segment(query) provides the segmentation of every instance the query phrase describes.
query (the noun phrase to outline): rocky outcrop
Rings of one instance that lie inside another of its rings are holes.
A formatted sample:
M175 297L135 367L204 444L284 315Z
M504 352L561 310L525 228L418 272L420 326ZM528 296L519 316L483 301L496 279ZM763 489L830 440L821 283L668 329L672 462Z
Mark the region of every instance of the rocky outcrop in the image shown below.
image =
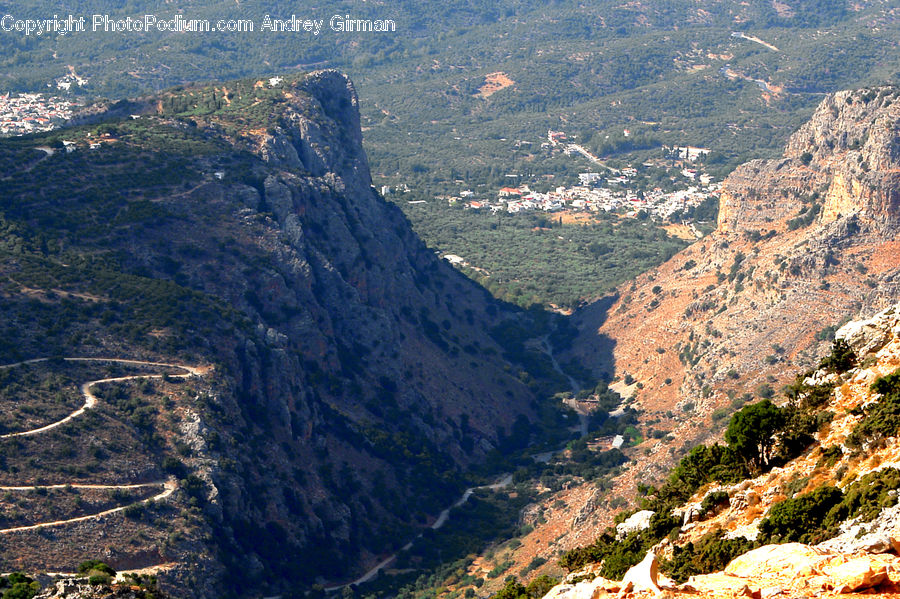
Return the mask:
M832 326L859 315L871 315L900 300L900 208L895 199L900 192L898 143L900 110L893 87L829 95L806 125L792 137L781 160L754 161L739 168L723 183L718 230L618 291L615 303L596 302L575 315L580 333L571 353L600 374L631 376L638 385L634 405L688 447L715 434L741 400L773 392L793 378L796 372L810 367L829 349ZM666 469L678 452L673 443L648 443L650 458L642 461L636 480L650 482ZM852 179L860 191L840 207L834 191ZM602 357L611 346L615 372ZM720 417L709 422L717 409Z
M184 240L201 212L232 230L240 276L202 277L200 263L186 263L182 268L200 290L226 299L250 319L255 331L219 354L234 375L219 414L207 414L206 427L225 441L209 454L215 463L230 460L234 468L211 467L209 478L217 490L218 527L226 531L218 551L243 554L262 579L266 571L300 563L292 570L303 583L340 581L361 570L370 557L410 539L389 535L447 507L459 490L452 480L465 466L479 460L511 431L514 421L531 415L532 393L504 367L503 351L480 324L513 317L479 288L442 262L415 237L401 213L373 191L361 142L356 94L346 77L335 72L317 72L286 88L274 125L250 138L260 160L252 166L255 185L213 183L196 191L188 203L189 221L168 234ZM257 445L251 454L244 450L248 438Z
M66 578L53 582L38 593L34 598L39 599L164 599L168 596L155 588L150 589L124 584L116 584L111 586L107 584L91 584L87 578Z
M617 538L623 538L633 532L644 530L650 526L650 522L654 512L650 510L643 510L637 512L616 526Z
M693 576L685 584L677 585L660 575L658 587L653 583L640 590L654 591L657 596L710 598L725 597L746 597L756 599L767 599L772 597L825 596L874 590L878 592L895 593L900 577L900 557L893 555L864 555L858 556L830 553L799 543L767 545L746 553L730 562L724 571ZM596 599L620 595L630 588L625 581L619 583L598 577L591 581L583 581L576 584L565 583L555 586L544 599ZM586 571L575 576L589 576Z
M863 357L881 350L889 340L900 335L900 305L895 305L887 308L869 319L854 321L850 322L843 326L836 332L835 337L846 341L858 356Z
M148 185L133 184L128 198L113 185L104 190L103 227L77 231L87 220L68 219L62 202L73 194L48 187L42 210L30 208L31 196L15 196L16 218L26 220L50 207L62 215L33 227L75 254L115 256L108 277L133 282L139 290L165 289L167 298L191 298L206 308L190 310L154 300L135 307L120 329L87 317L81 337L104 341L101 353L126 356L168 352L191 357L185 362L213 364L198 393L159 416L172 419L171 442L180 446L173 468L193 485L173 495L173 512L183 514L177 530L167 530L172 513L139 524L157 531L152 550L128 567L151 565L155 559L179 564L159 576L162 587L199 597L272 595L351 580L416 536L416 531L456 500L464 485L462 473L516 433L515 444L527 444L538 401L490 330L520 316L441 260L414 235L402 213L373 190L360 132L357 96L348 78L331 70L270 81L241 81L214 88L182 88L166 93L150 114L89 155L118 180L142 177L131 169L156 173ZM115 569L124 566L115 541L72 540L74 529L61 529L54 538L16 536L19 545L52 546L54 551L31 550L26 565L6 541L3 558L34 570L59 571L109 549ZM148 311L184 319L187 333L174 335L167 324L140 330L131 323ZM3 181L12 189L25 188L35 175L21 169ZM165 458L149 445L128 451L146 451L154 465ZM90 539L104 539L102 527L92 524ZM71 199L93 209L94 196ZM123 154L135 159L126 165L118 164Z
M900 218L900 130L896 127L900 116L900 89L890 86L865 90L839 92L828 97L821 103L811 119L789 141L785 155L790 159L809 164L812 169L828 174L831 179L824 197L822 223L828 223L852 214L869 221L896 224Z
M829 96L820 104L812 117L788 142L783 159L776 161L753 161L738 168L725 182L721 197L718 223L720 232L767 231L783 231L789 218L796 218L806 203L816 202L821 210L816 222L827 224L852 216L860 221L874 225L896 225L900 220L900 130L896 127L900 116L900 88L885 87L867 90L840 92Z

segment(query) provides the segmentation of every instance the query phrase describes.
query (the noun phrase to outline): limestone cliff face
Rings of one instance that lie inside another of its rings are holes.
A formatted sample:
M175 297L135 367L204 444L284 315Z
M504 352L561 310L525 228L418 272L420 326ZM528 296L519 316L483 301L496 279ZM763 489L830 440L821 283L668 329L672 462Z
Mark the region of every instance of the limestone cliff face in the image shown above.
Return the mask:
M892 86L857 92L845 91L829 96L818 108L810 121L790 139L785 156L799 161L811 155L810 167L832 176L824 197L822 222L832 222L843 216L854 214L871 221L895 223L900 219L900 133L900 91Z
M885 87L869 90L840 92L827 97L819 106L810 120L790 138L781 161L754 161L739 168L727 180L722 193L719 217L719 231L726 232L758 228L779 230L803 208L802 197L814 194L821 205L818 223L827 224L851 215L868 223L896 224L900 218L900 99L900 89Z
M662 423L653 427L670 431L677 442L647 442L651 457L628 476L639 481L656 479L681 449L716 434L731 412L749 398L771 393L828 349L829 326L860 314L871 314L900 299L900 229L898 132L900 123L900 92L890 87L829 95L811 118L791 139L782 159L751 162L739 168L724 182L717 230L656 269L621 287L614 302L598 302L575 315L582 333L572 353L602 372L633 376L637 384L622 390L649 419L661 418ZM611 348L614 364L596 361Z
M281 584L341 581L358 572L375 556L407 542L412 525L423 523L457 493L451 474L482 458L519 417L531 415L533 396L516 377L484 325L513 316L494 304L487 294L436 257L411 231L401 212L373 191L361 140L356 94L347 78L335 72L318 72L287 88L274 126L248 134L242 143L262 159L252 167L256 184L210 182L191 195L188 221L169 233L178 239L188 235L199 219L212 220L231 236L236 264L213 278L204 274L202 262L182 267L201 290L226 299L250 319L256 332L219 352L231 373L220 396L224 410L207 414L207 426L225 441L206 453L216 464L207 471L217 496L210 510L221 533L215 544L218 555L240 556L249 569L227 583L231 586L282 577Z
M24 223L40 212L45 217L33 226L75 255L116 256L109 277L135 282L139 289L178 289L171 297L204 298L206 307L185 316L193 333L175 335L165 326L123 334L87 317L84 324L97 354L175 359L212 366L176 416L160 407L160 418L170 418L179 454L166 456L147 450L157 472L165 456L185 463L174 467L179 477L194 476L190 492L181 485L164 515L140 524L157 536L144 554L109 537L100 522L85 524L95 542L76 529L63 529L53 542L37 533L6 542L0 556L32 571L64 571L88 557L105 557L115 568L177 563L160 575L161 584L179 596L215 597L275 595L354 579L382 556L401 547L459 496L463 473L515 433L526 443L537 400L490 331L493 326L520 316L441 260L416 237L400 210L380 197L372 186L360 133L357 95L347 77L330 70L307 75L176 90L136 105L144 115L95 150L57 155L61 167L81 172L93 165L116 178L101 200L48 186L42 210L32 208L38 194L24 193L36 175L20 165L4 181L11 193L3 211ZM178 311L176 306L141 306L132 313ZM64 218L73 204L92 216L81 220ZM133 177L140 180L118 195L118 182ZM107 222L88 233L78 228L102 219ZM72 277L65 284L74 290L88 284ZM173 514L181 514L177 530L168 529ZM167 148L180 153L173 168ZM59 353L80 352L84 348L60 347ZM46 210L58 210L61 218L46 218Z

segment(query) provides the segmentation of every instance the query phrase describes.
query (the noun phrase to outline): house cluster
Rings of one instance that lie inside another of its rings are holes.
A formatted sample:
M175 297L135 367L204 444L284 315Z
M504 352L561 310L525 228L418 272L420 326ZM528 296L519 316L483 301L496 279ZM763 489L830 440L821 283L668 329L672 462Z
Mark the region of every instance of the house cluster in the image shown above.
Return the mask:
M664 192L658 188L644 192L631 189L627 185L637 173L636 169L626 168L614 177L604 177L594 172L579 174L579 185L572 187L559 186L553 191L544 193L531 190L527 185L500 188L494 200L474 198L474 192L467 190L460 193L460 197L452 200L465 202L465 208L481 211L516 213L539 210L547 212L563 211L622 212L629 216L634 216L641 211L660 218L667 218L676 212L700 204L709 197L717 195L719 187L708 176L694 172L684 176L698 183L674 192ZM606 186L599 185L606 180Z
M0 95L0 135L11 136L50 130L71 118L74 105L73 103L56 97L48 97L41 94L8 94Z
M48 83L48 87L51 87L54 83L57 89L69 92L73 87L84 87L88 82L88 78L78 76L74 69L70 72L54 80L53 84Z

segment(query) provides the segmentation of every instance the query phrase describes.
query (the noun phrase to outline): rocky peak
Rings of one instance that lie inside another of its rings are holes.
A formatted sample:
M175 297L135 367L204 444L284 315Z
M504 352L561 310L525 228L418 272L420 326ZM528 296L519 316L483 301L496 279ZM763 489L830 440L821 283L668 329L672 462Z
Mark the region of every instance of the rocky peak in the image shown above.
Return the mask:
M737 169L724 184L720 205L719 232L741 232L756 228L780 231L811 202L818 206L817 224L828 224L849 216L874 226L890 225L892 230L900 220L900 89L891 87L839 92L825 98L809 121L789 139L782 161L754 161Z

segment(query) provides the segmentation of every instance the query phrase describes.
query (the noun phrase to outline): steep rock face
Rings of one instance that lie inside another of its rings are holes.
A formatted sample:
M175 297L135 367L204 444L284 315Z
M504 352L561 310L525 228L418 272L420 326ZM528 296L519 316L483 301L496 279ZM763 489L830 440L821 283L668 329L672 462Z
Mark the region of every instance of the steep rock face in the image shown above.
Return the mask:
M506 318L483 291L444 264L413 235L401 213L373 192L361 140L356 95L347 78L333 72L314 73L286 92L277 125L250 137L249 144L266 162L253 168L256 186L209 184L193 192L190 202L206 213L213 205L236 241L242 273L215 280L200 273L201 263L183 266L197 286L236 305L255 323L256 337L239 340L233 350L234 400L225 410L244 423L239 434L210 425L235 441L223 454L240 464L234 473L213 467L209 477L218 490L223 534L219 551L251 557L258 575L287 570L292 562L305 582L335 580L353 573L367 558L406 542L404 528L440 508L456 491L449 473L480 459L511 429L515 418L530 414L533 397L499 356L502 351L479 324ZM244 454L247 436L259 444L252 457ZM189 222L171 234L190 236ZM262 257L261 266L247 266Z
M863 220L896 224L900 216L900 131L900 90L892 87L884 87L857 93L846 91L831 95L822 102L809 122L800 129L789 141L785 154L787 158L810 162L809 166L816 171L830 175L831 179L824 197L822 223L829 223L849 214L856 214Z
M103 135L101 148L57 155L53 161L21 164L4 183L11 194L6 215L24 232L31 226L69 257L48 260L70 263L70 256L109 256L109 277L135 282L141 289L171 289L219 308L185 314L176 306L136 306L131 320L141 320L143 310L170 310L194 332L173 337L169 324L123 334L90 319L59 353L149 357L170 363L178 352L182 362L215 365L199 384L207 386L177 415L177 442L193 486L173 495L190 528L171 532L154 554L179 564L159 576L167 589L199 596L275 594L304 585L348 581L385 553L397 549L458 496L463 469L482 460L514 432L526 442L536 399L488 330L517 315L434 255L412 232L401 212L374 192L361 142L357 96L347 77L330 70L277 80L236 82L218 87L177 90L146 103L155 113L120 128L65 132L70 139ZM40 193L28 192L45 170L81 172L89 168L111 173L115 183L98 194L72 195L49 184ZM59 557L67 542L16 566L64 572L73 565ZM92 283L70 274L46 300L60 301L60 294L87 289ZM111 541L101 541L115 567L124 563L123 550ZM81 560L103 552L84 542L70 552ZM48 542L36 536L16 538L24 546ZM153 566L136 556L128 566ZM10 285L9 299L26 293ZM166 143L178 155L173 169ZM47 351L25 343L25 352ZM137 169L122 172L128 159ZM97 523L87 527L103 538ZM33 207L40 195L42 212Z
M649 418L659 418L679 443L656 442L648 448L652 456L633 477L653 480L680 450L712 435L728 414L751 397L769 394L788 381L796 370L809 365L828 348L828 326L859 313L874 313L900 298L900 244L896 241L900 219L897 148L900 113L896 89L885 88L829 95L808 123L791 138L782 160L751 162L737 169L723 184L718 229L658 268L619 289L615 303L590 305L577 316L582 333L572 352L601 372L632 375L639 386L627 389ZM613 346L614 365L596 360Z
M822 201L820 223L827 224L851 215L864 222L895 225L900 217L900 96L900 89L886 87L858 92L844 91L829 96L819 105L812 118L789 139L783 159L778 161L753 161L738 168L725 183L721 198L719 218L719 232L749 230L755 227L771 229L773 224L792 218L802 206L800 199L816 192Z

